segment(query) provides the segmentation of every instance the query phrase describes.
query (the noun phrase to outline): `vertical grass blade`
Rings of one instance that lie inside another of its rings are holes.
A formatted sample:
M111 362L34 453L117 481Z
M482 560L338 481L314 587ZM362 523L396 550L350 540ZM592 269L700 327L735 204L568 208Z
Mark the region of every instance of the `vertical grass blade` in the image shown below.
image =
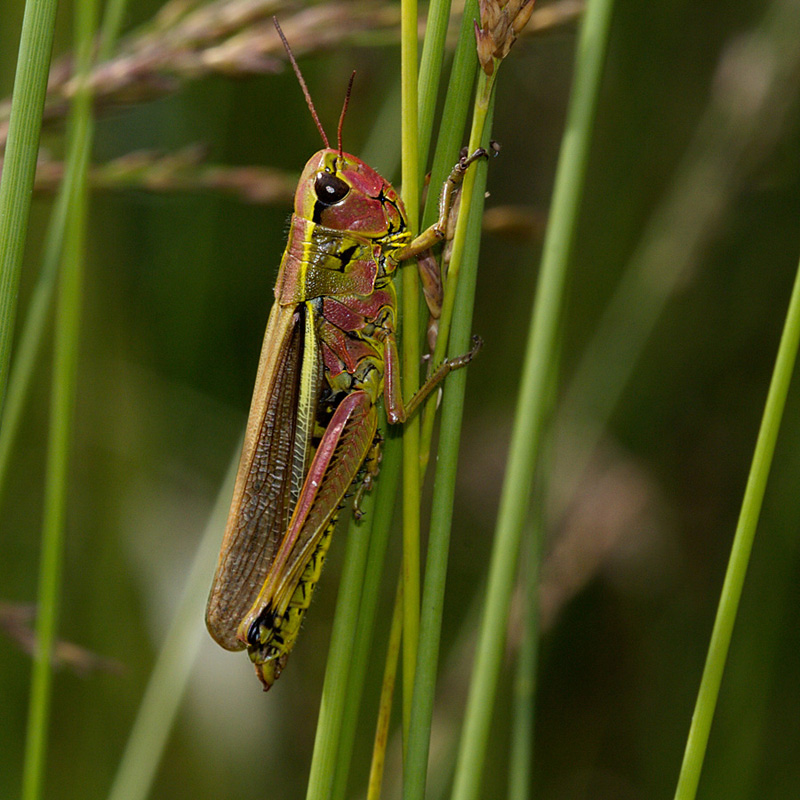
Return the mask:
M607 47L613 0L589 0L579 39L574 82L556 178L550 220L545 242L512 436L507 471L502 492L489 575L489 582L473 677L471 683L452 796L456 800L471 800L479 795L488 734L505 640L506 623L522 531L528 511L528 504L543 425L551 363L555 353L565 285L584 182L595 113Z
M467 220L471 219L471 207L475 197L474 183L476 174L476 170L468 170L463 180L459 216L453 241L451 257L446 281L436 344L433 355L433 362L438 363L444 358L447 348L461 266L466 238L464 231ZM471 154L480 147L487 150L490 142L484 137L484 130L490 130L486 125L490 102L493 102L493 90L497 72L490 77L481 70L479 74L468 149ZM481 221L474 222L480 227Z
M540 545L543 538L543 513L537 513L533 524L536 528L528 539L523 568L520 572L525 592L524 609L523 636L517 659L513 697L513 714L510 759L509 764L509 783L508 800L530 800L531 789L537 666L539 635L539 595Z
M58 269L67 217L69 199L66 182L63 182L51 215L45 240L43 263L27 309L10 372L6 400L0 419L0 497L8 475L8 470L15 441L23 413L34 370L44 337L45 329L55 292ZM86 154L81 154L81 159L86 160Z
M67 229L59 287L56 318L51 413L45 488L44 513L38 586L36 634L37 649L34 656L23 779L22 797L26 800L41 798L45 759L52 678L52 661L56 630L61 580L69 453L76 381L85 223L86 199L85 186L76 186L70 197L70 221Z
M111 55L119 36L127 7L127 0L108 0L104 10L103 18L100 33L100 42L98 48L97 61L102 62L108 59Z
M447 28L451 5L450 0L432 0L428 9L427 21L419 72L418 124L419 128L419 167L423 176L427 163L435 109L442 69Z
M793 288L741 509L693 716L675 796L676 800L692 800L696 793L731 638L775 446L800 340L800 264Z
M34 289L19 338L17 350L9 375L8 391L0 420L0 494L5 482L9 461L36 361L41 348L45 327L54 293L58 266L67 219L69 183L65 178L60 187L45 237L43 264ZM109 58L117 40L127 0L111 0L105 10L97 59L101 62ZM76 156L79 162L88 162L88 154L93 138L93 124L89 119L89 127L81 145L87 151Z
M403 432L403 601L404 605L402 655L403 716L404 730L408 730L419 631L420 577L420 510L421 500L419 454L419 419L415 416L405 424ZM418 125L418 20L416 0L401 0L401 84L402 106L401 142L402 164L402 195L411 231L419 231L419 148ZM410 397L419 386L420 347L418 338L420 294L417 276L413 269L405 268L402 275L402 388L405 397Z
M330 797L337 765L342 722L345 709L355 628L358 622L359 602L361 597L370 539L369 530L373 521L375 497L369 493L364 499L365 525L352 519L349 527L342 574L339 589L340 598L337 602L333 625L314 746L314 751L307 790L307 800Z
M478 14L477 0L467 0L464 9L457 47L455 53L432 165L430 186L441 187L456 161L461 146L478 63L473 30L473 20ZM421 417L421 459L423 470L427 466L436 410L436 401L433 397L425 404ZM433 224L438 214L438 197L436 192L430 191L427 196L422 222L423 228ZM445 342L448 333L440 323L440 330Z
M395 601L386 653L374 742L367 789L367 800L380 800L385 764L385 757L388 744L388 735L390 723L402 631L402 598L403 584L402 576L397 585Z
M443 392L441 429L442 433L435 478L422 607L422 622L410 729L404 775L404 800L422 800L425 792L433 704L438 663L444 593L458 458L460 433L466 384L467 370L459 370L450 375ZM461 212L458 225L464 229L465 242L451 338L451 355L467 351L471 333L472 317L487 170L486 162L481 161L468 171L464 182ZM482 135L487 146L493 113L493 98L480 125L473 127L471 142ZM463 205L469 192L473 193L472 204Z
M462 144L468 111L472 100L472 91L478 62L473 31L473 20L478 14L478 0L467 0L464 7L461 26L449 78L449 84L436 141L430 184L434 189L441 187L457 159L459 150ZM431 225L436 219L438 212L438 191L430 191L426 199L422 222L423 228Z
M385 442L380 479L375 491L374 518L362 593L358 605L358 623L353 640L345 703L346 713L339 736L339 748L331 800L342 800L345 795L358 717L368 666L378 602L384 574L384 565L400 473L401 440L399 436L388 436ZM379 425L385 425L383 418Z
M357 628L353 644L346 703L347 713L340 730L336 771L331 797L336 798L342 797L345 791L356 721L371 639L374 616L387 542L400 456L400 441L390 437L384 447L385 453L377 492L375 522ZM426 157L430 138L433 112L440 74L449 7L449 2L437 2L429 14L429 26L426 32L422 61L419 100L420 116L429 115L427 122L420 118L419 151L419 167ZM407 92L410 84L407 76L405 86ZM409 92L406 102L412 100Z
M23 800L35 800L42 796L52 678L52 657L56 631L63 549L69 453L76 386L81 298L86 224L88 148L86 144L90 135L91 93L84 85L76 94L70 114L66 185L68 216L59 286L56 318L50 427L46 476L36 631L37 650L34 656L22 790ZM88 1L77 6L75 19L77 76L88 75L91 62L91 49L97 21L97 3Z
M5 397L16 312L17 295L25 244L31 197L36 165L43 109L51 55L57 0L27 0L24 13L3 169L0 179L0 409Z

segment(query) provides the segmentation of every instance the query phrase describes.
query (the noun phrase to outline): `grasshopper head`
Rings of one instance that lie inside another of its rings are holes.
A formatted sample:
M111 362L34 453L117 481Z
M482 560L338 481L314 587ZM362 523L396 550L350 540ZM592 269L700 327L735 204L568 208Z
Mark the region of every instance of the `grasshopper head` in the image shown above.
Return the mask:
M307 163L300 179L295 197L294 213L330 229L351 232L371 238L378 238L407 231L407 219L402 203L392 186L375 171L355 156L327 148L316 153Z

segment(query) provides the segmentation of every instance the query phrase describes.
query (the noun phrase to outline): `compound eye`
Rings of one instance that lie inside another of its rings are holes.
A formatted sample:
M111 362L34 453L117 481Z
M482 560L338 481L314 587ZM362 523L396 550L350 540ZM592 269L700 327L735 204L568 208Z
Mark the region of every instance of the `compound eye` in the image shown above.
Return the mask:
M346 182L332 174L326 172L322 172L315 178L315 192L320 203L326 206L330 206L342 200L350 192L350 187Z

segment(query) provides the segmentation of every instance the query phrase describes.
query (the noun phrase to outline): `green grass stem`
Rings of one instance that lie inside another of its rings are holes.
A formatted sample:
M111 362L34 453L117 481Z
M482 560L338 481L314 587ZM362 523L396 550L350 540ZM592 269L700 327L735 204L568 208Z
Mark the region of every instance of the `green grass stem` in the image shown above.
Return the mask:
M463 134L470 105L472 101L472 92L478 63L473 30L473 20L478 14L478 0L468 0L465 6L458 40L451 70L448 90L445 101L432 165L430 186L434 188L428 192L421 225L425 228L437 221L439 190L456 161L463 141ZM426 402L422 413L421 432L421 467L423 474L429 461L430 445L437 408L436 398L432 397ZM441 334L447 338L449 332L445 330ZM440 332L443 327L440 323Z
M434 486L422 605L422 620L412 713L404 775L404 800L423 800L425 790L431 727L441 632L441 626L456 478L467 370L460 370L449 376L443 391L441 429L443 433L439 450ZM487 164L482 161L469 170L463 186L462 208L455 237L464 237L463 257L451 338L452 352L464 352L469 346L479 250L487 170ZM488 146L493 106L493 98L483 120L485 124L482 134ZM463 204L468 192L475 193L465 212ZM471 139L481 143L477 130L474 126Z
M0 449L0 481L4 478L8 457L41 341L49 306L54 290L59 257L62 262L58 288L50 423L36 629L37 647L33 665L22 791L23 800L34 800L42 795L47 745L47 733L52 680L52 657L56 633L61 579L69 454L76 387L88 192L87 175L93 133L91 89L84 85L77 90L70 112L65 176L48 230L42 275L37 283L21 341L20 364L15 368L8 421L12 422ZM75 74L78 79L89 74L99 5L93 0L75 7ZM116 30L110 28L100 54L109 54Z
M37 646L33 661L22 791L23 800L35 800L42 797L52 679L52 661L56 635L61 580L69 455L76 384L86 205L85 184L81 186L78 178L69 197L69 221L66 231L59 284L55 329L55 342L43 520L37 604L36 635ZM72 129L78 136L79 125Z
M0 426L0 493L5 484L9 461L31 383L33 373L42 345L46 325L55 290L57 272L68 214L68 203L70 183L65 177L60 186L45 236L43 263L27 309L9 376L6 401L2 409L2 422ZM98 61L106 60L110 55L117 40L127 0L111 0L104 14L98 57ZM87 151L75 156L80 163L87 162L94 134L93 120L89 120L88 129L80 145Z
M69 185L65 180L61 185L48 226L45 238L43 261L25 316L10 371L6 401L2 409L2 418L0 422L0 496L6 483L10 461L37 361L40 353L55 291L64 233L69 209ZM80 159L85 160L87 154L82 152Z
M715 709L754 538L779 429L800 342L800 264L793 288L747 483L704 668L675 795L675 800L692 800L696 795Z
M56 634L61 581L69 457L76 389L88 192L87 188L88 142L91 135L91 93L86 85L76 92L70 113L66 184L68 213L60 275L54 335L55 340L41 550L37 605L36 637L37 647L34 655L22 787L22 800L38 800L43 792L50 702L52 690L52 660ZM92 44L97 24L97 2L91 0L77 5L75 10L76 76L87 76L91 66Z
M419 419L415 416L406 422L403 432L402 506L403 510L403 601L404 605L402 650L403 730L408 731L419 631L420 580L420 513L421 499L419 453ZM418 208L420 192L418 114L418 75L417 71L418 35L417 0L401 0L401 89L402 103L401 148L402 195L411 231L419 231L419 213ZM402 389L404 398L411 397L419 385L420 344L418 339L420 294L418 279L414 269L404 269L402 273Z
M370 541L370 527L374 521L375 495L367 494L363 499L364 524L352 519L348 531L343 567L339 588L340 599L337 603L332 629L313 755L306 796L308 800L330 798L339 755L340 736L345 712L355 629L358 622L359 608Z
M428 227L436 220L438 213L439 190L456 161L462 144L468 112L473 99L472 92L478 62L473 31L473 20L478 14L478 0L467 0L464 7L459 35L449 76L448 87L436 140L430 185L433 189L427 195L422 221L422 227Z
M548 516L546 509L552 464L553 443L556 435L550 430L534 485L533 508L529 525L531 529L522 543L517 579L523 597L520 616L521 640L518 647L512 692L512 720L510 742L508 800L528 800L533 794L533 767L535 720L540 632L540 579L542 568L541 562ZM551 363L546 412L549 422L556 404L558 389L557 383L560 370L560 345L559 356Z
M505 640L507 618L522 533L527 514L535 465L542 433L551 363L554 358L568 270L582 194L595 113L607 47L613 0L589 0L579 38L574 81L556 177L550 220L546 237L523 367L521 383L489 572L489 583L453 788L452 800L468 800L479 795L487 741Z
M471 19L462 25L461 37L458 43L443 113L443 118L434 158L434 171L433 186L440 186L454 163L461 143L461 136L466 118L477 61ZM425 105L425 95L434 93L433 84L423 53L423 72L420 83L420 109ZM429 195L426 207L433 209L431 216L424 223L426 227L435 220L438 206L438 191ZM429 36L443 36L446 26L435 26L426 30L425 51L435 50L435 45L428 45ZM420 153L421 161L427 151L430 130L423 127L422 122L420 137ZM467 13L477 13L477 3L470 0L467 5ZM386 746L385 737L378 737L376 741ZM411 330L408 320L404 319L405 330ZM409 393L404 382L404 396L408 397ZM385 461L382 474L386 469ZM423 475L420 470L420 482ZM416 308L420 307L417 299ZM419 374L417 369L414 378ZM443 13L439 7L438 13Z
M422 218L422 227L426 228L435 222L438 216L438 206L440 190L457 159L463 140L468 113L473 100L473 87L478 64L473 29L473 20L478 14L478 0L466 0L462 21L448 82L448 87L436 140L430 183L432 190L428 192Z
M461 192L461 204L447 277L437 340L433 355L433 363L439 363L444 359L447 349L460 272L466 240L465 233L466 221L470 219L471 206L475 196L474 185L477 172L473 169L469 169L464 177ZM479 75L468 149L470 153L474 152L485 139L484 132L497 71L489 78L481 69Z
M402 615L403 603L402 599L403 583L402 574L397 582L397 587L383 674L375 735L367 791L367 800L380 800L391 716L402 632Z
M450 0L432 0L428 8L425 34L419 72L418 131L419 129L419 153L418 164L421 170L420 179L424 176L425 168L427 164L435 110L443 64L446 37L451 5Z
M27 0L23 19L3 169L0 178L0 409L5 398L15 325L16 307L38 151L43 109L50 64L57 0Z
M509 762L509 783L508 800L527 800L531 797L532 763L534 748L534 729L539 635L539 595L540 549L543 538L544 513L540 510L535 512L537 518L532 524L538 528L527 537L523 565L519 572L520 578L519 582L524 588L524 615L521 641L516 664L513 692L511 744Z
M104 10L100 33L100 38L97 55L97 62L102 63L110 58L118 40L127 8L128 0L108 0Z
M5 484L9 463L36 364L44 338L44 333L54 295L59 262L69 210L68 203L71 184L68 170L60 186L44 239L42 266L26 312L9 375L7 395L0 422L0 494ZM109 58L118 38L127 0L112 0L105 9L97 58L100 63ZM80 143L84 151L74 157L78 163L88 162L89 154L94 136L94 124L90 117L86 133Z
M358 603L358 622L352 645L345 705L346 710L339 736L339 748L331 800L342 800L345 795L352 755L358 717L372 646L376 613L384 577L384 566L400 474L402 441L399 435L387 435L384 445L380 479L375 490L374 518L362 593ZM381 424L386 431L383 413Z

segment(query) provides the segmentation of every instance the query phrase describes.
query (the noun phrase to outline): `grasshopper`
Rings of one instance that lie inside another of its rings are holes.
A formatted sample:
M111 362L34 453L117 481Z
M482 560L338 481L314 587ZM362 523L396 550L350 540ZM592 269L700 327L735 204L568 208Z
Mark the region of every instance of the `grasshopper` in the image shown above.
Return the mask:
M389 423L403 423L450 371L467 365L482 344L476 336L470 352L439 364L407 403L401 397L396 329L397 310L393 276L401 261L421 254L444 237L451 197L469 164L486 154L482 151L460 159L442 190L439 221L414 239L402 203L395 189L360 159L343 151L341 132L353 78L348 88L338 126L338 148L331 148L293 54L276 20L275 24L326 147L310 157L298 182L287 242L274 291L275 298L267 324L231 507L206 613L207 629L221 647L233 651L246 648L265 691L279 677L293 646L323 564L340 508L350 487L361 478L354 502L354 513L360 516L360 500L377 475L380 453L376 404L383 397Z

